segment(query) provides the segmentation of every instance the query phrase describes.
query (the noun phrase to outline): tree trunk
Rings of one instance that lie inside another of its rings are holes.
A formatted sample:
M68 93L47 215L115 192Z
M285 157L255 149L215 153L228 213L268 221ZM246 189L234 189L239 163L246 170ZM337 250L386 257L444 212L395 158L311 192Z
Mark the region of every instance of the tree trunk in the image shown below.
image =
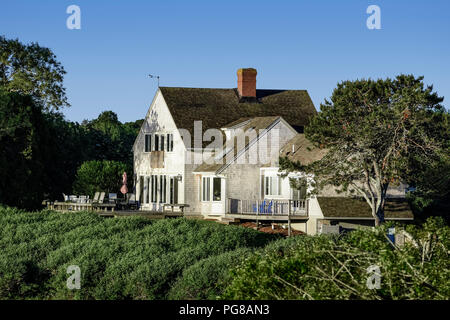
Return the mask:
M379 208L378 209L377 214L376 214L380 224L384 222L384 201L382 201L382 206L381 204Z
M377 226L381 225L384 221L384 198L383 200L378 207L377 209L374 205L372 208L372 214L375 220L375 226Z
M380 223L381 223L379 218L377 214L377 211L375 207L372 207L372 216L373 216L375 221L375 225L376 227L380 225Z

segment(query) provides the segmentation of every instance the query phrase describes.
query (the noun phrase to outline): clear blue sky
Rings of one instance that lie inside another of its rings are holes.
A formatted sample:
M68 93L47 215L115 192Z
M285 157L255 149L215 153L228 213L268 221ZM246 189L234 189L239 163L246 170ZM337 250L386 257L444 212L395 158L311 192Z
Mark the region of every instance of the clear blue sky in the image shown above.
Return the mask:
M444 104L448 110L450 94L450 1L389 0L301 1L247 1L243 0L211 1L138 1L62 0L48 1L2 0L0 12L0 34L26 42L34 41L53 50L67 71L65 82L68 98L73 107L63 111L69 120L78 121L95 118L102 110L114 110L122 121L133 121L144 117L157 87L156 81L146 77L149 73L161 75L161 86L213 87L226 88L236 87L236 70L241 67L255 67L258 71L257 88L307 89L317 109L322 101L330 95L337 82L349 79L391 77L401 73L424 75L426 84L433 84L436 91L447 98ZM69 30L66 26L66 7L76 3L81 9L81 30ZM381 30L369 30L366 26L366 8L373 3L381 8Z

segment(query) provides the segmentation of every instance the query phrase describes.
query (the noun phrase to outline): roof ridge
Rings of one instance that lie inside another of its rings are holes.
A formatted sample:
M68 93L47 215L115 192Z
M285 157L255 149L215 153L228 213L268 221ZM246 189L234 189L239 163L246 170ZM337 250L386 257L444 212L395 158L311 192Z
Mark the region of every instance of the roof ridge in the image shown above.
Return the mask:
M158 88L162 88L189 89L197 89L216 90L237 90L236 86L231 88L215 87L197 87L177 86L161 86ZM278 91L282 92L291 91L307 91L307 89L283 89L265 88L257 88L256 91Z

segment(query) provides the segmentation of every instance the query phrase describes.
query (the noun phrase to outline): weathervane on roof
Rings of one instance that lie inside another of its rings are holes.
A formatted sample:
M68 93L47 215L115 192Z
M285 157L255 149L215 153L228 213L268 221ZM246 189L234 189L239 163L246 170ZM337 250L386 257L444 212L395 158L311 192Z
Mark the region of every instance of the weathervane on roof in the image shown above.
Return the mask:
M156 75L153 75L149 74L149 77L152 78L157 78L158 83L158 87L159 89L160 76Z

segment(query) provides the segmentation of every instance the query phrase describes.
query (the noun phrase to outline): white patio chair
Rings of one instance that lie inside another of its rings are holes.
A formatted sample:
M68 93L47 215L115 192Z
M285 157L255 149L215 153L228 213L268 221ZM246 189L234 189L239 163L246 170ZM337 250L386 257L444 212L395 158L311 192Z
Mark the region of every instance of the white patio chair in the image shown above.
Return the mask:
M98 203L101 203L101 205L104 201L105 196L105 192L101 192L100 195L99 200L98 198Z

